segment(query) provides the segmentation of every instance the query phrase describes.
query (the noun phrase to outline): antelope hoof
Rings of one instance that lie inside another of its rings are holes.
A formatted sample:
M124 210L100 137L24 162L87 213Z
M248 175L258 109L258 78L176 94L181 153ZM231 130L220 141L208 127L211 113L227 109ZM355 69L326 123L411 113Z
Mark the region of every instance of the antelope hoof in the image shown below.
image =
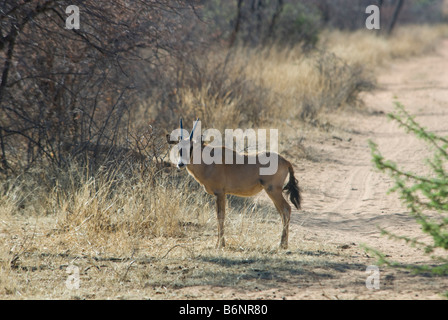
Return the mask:
M216 247L218 249L224 248L225 246L225 242L224 238L222 238L218 240Z
M280 245L280 248L283 249L288 249L288 243L283 243L283 241Z

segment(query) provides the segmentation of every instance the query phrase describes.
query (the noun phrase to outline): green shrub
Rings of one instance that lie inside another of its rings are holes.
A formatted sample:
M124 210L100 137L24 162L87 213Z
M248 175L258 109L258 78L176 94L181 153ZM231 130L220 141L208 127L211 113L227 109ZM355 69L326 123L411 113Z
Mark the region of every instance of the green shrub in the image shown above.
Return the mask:
M404 106L397 102L395 113L388 114L389 118L395 121L409 133L424 141L432 151L433 155L431 159L427 159L426 163L430 170L429 174L423 175L403 170L395 163L384 158L374 142L369 141L374 164L380 171L388 174L394 180L394 185L389 192L397 192L408 209L410 214L421 227L422 232L430 236L430 241L422 241L414 237L400 236L382 229L382 234L398 240L404 241L411 246L421 249L425 255L430 255L435 264L421 266L411 265L404 265L391 261L383 254L373 249L367 248L378 257L381 263L393 266L404 267L417 272L423 272L440 275L448 275L448 260L444 250L448 250L448 149L448 139L435 134L423 127L405 110Z

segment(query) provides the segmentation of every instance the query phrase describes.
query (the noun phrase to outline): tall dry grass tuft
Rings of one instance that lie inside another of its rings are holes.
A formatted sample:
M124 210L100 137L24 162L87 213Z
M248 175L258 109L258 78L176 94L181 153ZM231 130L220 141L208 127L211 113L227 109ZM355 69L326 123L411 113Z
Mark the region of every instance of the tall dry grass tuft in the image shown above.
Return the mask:
M46 200L48 209L53 211L59 222L56 228L68 234L85 236L90 242L97 242L100 246L102 241L123 242L129 242L125 239L140 239L158 237L181 237L185 235L184 230L185 224L191 223L202 224L207 218L213 206L207 198L198 193L192 193L189 178L175 173L169 175L163 171L154 171L148 174L141 174L136 171L135 177L130 179L115 172L100 173L90 177L74 171L74 178L69 180L67 185L56 188L48 194Z

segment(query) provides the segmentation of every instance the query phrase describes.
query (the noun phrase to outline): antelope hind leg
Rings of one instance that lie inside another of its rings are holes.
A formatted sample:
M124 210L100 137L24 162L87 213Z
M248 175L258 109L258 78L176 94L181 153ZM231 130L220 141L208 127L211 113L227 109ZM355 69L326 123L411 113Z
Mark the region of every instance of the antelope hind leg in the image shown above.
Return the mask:
M265 190L273 202L275 206L281 217L283 227L282 232L280 244L280 248L287 249L288 247L289 225L291 212L291 207L284 198L282 192L282 188L278 188L272 189L266 188Z
M218 237L217 248L221 248L225 247L224 231L225 211L226 194L218 194L216 199L217 209L218 230Z

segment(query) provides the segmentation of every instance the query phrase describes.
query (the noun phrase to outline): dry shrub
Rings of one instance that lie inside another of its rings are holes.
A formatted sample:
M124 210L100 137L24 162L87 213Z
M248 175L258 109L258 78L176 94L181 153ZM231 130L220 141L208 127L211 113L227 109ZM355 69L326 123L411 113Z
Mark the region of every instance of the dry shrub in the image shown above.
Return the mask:
M325 51L319 51L305 54L299 46L294 48L278 48L274 47L260 51L251 50L240 54L251 56L246 63L247 67L245 71L248 78L256 83L259 87L263 87L267 96L264 102L265 112L270 124L274 120L283 121L289 119L299 118L304 121L312 121L319 117L319 112L333 110L341 106L358 104L359 100L358 96L363 91L370 90L373 86L374 81L370 72L366 71L361 65L356 65L345 61L332 54Z
M208 51L190 52L186 57L182 57L172 63L176 66L166 70L159 88L154 88L152 95L142 101L139 110L139 114L145 114L159 126L170 131L177 127L180 116L187 123L192 123L198 116L201 120L203 126L220 129L245 126L259 125L266 119L264 109L264 102L266 95L265 88L260 87L244 75L245 64L240 64L233 51L219 47Z
M318 87L321 106L331 109L335 109L343 105L355 105L360 102L359 98L359 94L364 91L368 91L374 88L374 80L370 73L365 70L362 65L346 62L334 54L323 52L317 55L316 59L316 64L319 74L320 86Z
M230 91L221 96L219 92L215 93L210 92L210 86L197 89L186 88L181 90L178 95L180 109L181 108L183 110L183 114L199 117L203 123L211 127L221 130L240 124L243 117L242 112L239 107L241 97L232 97L232 92Z
M262 49L241 47L228 51L206 55L201 62L182 68L182 85L172 90L171 102L165 102L173 108L165 108L150 97L142 103L142 109L151 110L153 116L162 127L176 128L180 116L187 122L192 123L198 116L202 121L203 128L215 128L221 130L228 128L255 127L268 126L288 119L315 120L321 110L334 109L343 105L358 103L358 94L373 87L371 74L358 64L353 64L324 51L305 53L299 44L295 47L287 47L273 46Z
M142 102L142 110L151 110L151 117L166 128L176 127L181 116L190 123L199 116L203 122L203 127L226 128L272 126L287 120L295 119L315 123L323 112L333 111L344 106L361 106L360 92L371 90L375 85L374 74L377 66L397 58L405 58L432 50L439 39L448 33L445 26L407 26L399 29L391 37L381 36L369 30L359 30L354 32L334 31L327 31L323 33L316 49L312 51L305 51L301 44L286 46L277 44L261 47L251 47L237 46L230 49L218 46L205 51L201 48L181 58L174 67L166 72L166 78L176 79L175 83L166 80L161 82L169 85L161 88L160 92Z

